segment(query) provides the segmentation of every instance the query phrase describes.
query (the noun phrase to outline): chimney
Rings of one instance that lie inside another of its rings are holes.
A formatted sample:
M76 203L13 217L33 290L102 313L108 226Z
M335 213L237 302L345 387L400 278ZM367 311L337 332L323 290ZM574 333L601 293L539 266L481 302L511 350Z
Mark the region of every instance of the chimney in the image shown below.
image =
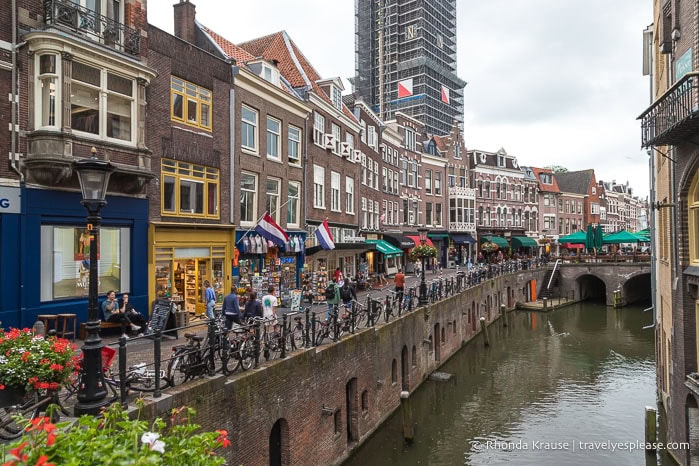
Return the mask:
M188 42L194 44L195 42L195 5L187 0L180 0L178 4L173 5L174 11L174 32L175 36Z

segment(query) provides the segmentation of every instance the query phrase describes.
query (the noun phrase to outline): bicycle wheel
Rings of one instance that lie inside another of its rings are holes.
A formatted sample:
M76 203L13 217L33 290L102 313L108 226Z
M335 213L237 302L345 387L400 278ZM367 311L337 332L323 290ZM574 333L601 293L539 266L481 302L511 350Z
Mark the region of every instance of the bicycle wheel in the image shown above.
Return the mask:
M241 368L245 371L250 369L254 363L254 346L252 341L248 339L242 341L242 343L238 352L239 363Z
M266 344L267 349L268 353L268 359L271 360L276 359L280 356L282 347L281 342L281 336L277 333L271 333L268 338Z
M187 372L187 365L185 362L186 354L179 354L175 353L177 354L169 361L167 369L167 377L169 385L172 386L180 385L188 379Z
M388 323L390 319L392 313L392 309L390 305L384 305L383 311L384 321L386 323Z
M239 353L241 342L237 339L232 340L234 341L229 341L228 348L228 353L225 362L224 369L227 375L234 373L240 366L240 362Z
M221 363L221 370L222 374L226 375L230 375L233 371L229 369L229 362L231 358L230 350L231 346L230 340L226 336L222 336L219 343L219 347L217 351L217 356Z
M315 340L314 342L315 346L319 346L322 342L324 338L328 336L327 326L323 325L324 324L317 320L312 323L315 333Z
M40 399L37 391L32 391L21 405L10 407L0 408L0 439L7 440L13 440L18 438L23 434L24 430L29 424L29 422L40 415L42 408L46 408L50 400L46 399ZM16 415L22 415L22 420L15 419Z
M303 326L300 324L295 326L290 334L287 339L287 343L289 344L292 351L296 349L300 349L305 346Z
M355 328L361 328L366 326L367 318L367 312L363 310L362 310L357 313L357 314L355 318Z
M156 376L160 379L159 381L160 389L166 388L169 384L169 379L165 375L165 371L161 370L160 374L156 374L154 369L145 369L134 371L127 373L127 380L126 385L129 390L139 392L151 392L155 391L156 383Z

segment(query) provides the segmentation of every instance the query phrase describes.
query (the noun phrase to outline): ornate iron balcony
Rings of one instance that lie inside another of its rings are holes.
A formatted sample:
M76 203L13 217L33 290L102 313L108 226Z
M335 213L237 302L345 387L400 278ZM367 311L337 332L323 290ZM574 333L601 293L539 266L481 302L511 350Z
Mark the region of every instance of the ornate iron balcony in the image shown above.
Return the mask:
M453 187L449 187L449 196L454 197L471 198L475 199L475 188L470 188L455 186Z
M135 55L140 54L140 35L139 31L124 25L113 19L76 4L68 0L44 0L44 20L47 25L60 25L79 33L83 33L91 36L107 46Z
M647 147L667 145L675 145L687 141L699 131L699 72L693 72L686 75L669 89L646 110L643 114L638 117L642 122L642 147Z

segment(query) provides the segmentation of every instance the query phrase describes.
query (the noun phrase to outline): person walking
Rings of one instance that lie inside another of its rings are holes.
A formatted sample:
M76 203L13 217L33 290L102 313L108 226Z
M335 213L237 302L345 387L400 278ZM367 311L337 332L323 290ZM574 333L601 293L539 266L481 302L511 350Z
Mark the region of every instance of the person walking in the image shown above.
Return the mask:
M402 303L403 293L404 295L405 280L405 276L403 272L399 269L397 273L395 274L394 279L395 290L394 290L397 294L398 299L398 303Z
M276 307L278 306L278 302L277 298L274 293L275 289L273 286L269 286L267 294L263 296L262 301L263 312L263 316L265 320L265 326L270 324L274 325L274 331L277 332L277 322Z
M257 299L257 294L254 290L249 293L249 297L245 304L243 317L246 321L251 318L258 317L263 317L263 310L262 305Z
M225 316L226 321L225 325L227 330L231 330L233 323L240 325L242 326L239 299L237 293L237 286L231 286L231 292L224 297L222 306L222 310Z
M209 281L205 279L204 283L205 291L206 315L209 320L213 320L215 316L214 315L214 308L216 300L215 292Z
M352 304L352 300L357 300L356 291L354 285L349 277L347 277L344 282L342 287L340 287L340 297L346 310L347 311L351 310Z
M330 321L332 311L334 307L338 305L340 301L340 295L339 288L336 282L333 276L325 291L325 296L327 304L326 321Z

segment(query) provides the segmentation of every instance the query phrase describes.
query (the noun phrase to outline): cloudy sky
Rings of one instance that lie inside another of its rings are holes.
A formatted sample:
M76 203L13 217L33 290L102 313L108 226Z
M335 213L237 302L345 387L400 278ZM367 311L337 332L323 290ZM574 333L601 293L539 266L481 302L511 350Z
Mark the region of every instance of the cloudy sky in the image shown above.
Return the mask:
M643 29L652 22L652 1L647 0L458 0L458 74L469 83L465 90L465 141L469 148L495 151L502 147L523 165L541 166L560 165L572 170L594 168L598 179L629 182L635 193L644 197L648 194L648 155L640 150L641 132L637 116L649 105L649 79L641 74ZM193 0L199 21L235 43L248 40L285 29L324 78L339 76L346 78L354 76L354 0L349 0ZM152 24L169 32L173 30L172 0L151 0L148 4L148 18Z

